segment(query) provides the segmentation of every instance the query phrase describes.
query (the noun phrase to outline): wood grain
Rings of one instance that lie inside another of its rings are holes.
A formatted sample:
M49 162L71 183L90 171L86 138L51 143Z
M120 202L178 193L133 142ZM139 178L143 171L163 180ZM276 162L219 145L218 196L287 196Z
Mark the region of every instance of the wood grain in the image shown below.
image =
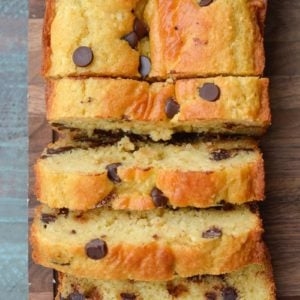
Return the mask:
M300 0L271 0L269 4L266 29L266 42L267 64L266 73L271 79L270 91L273 119L273 124L267 135L263 138L261 143L265 158L267 179L267 200L261 205L261 209L265 227L265 239L270 249L272 257L277 288L278 300L300 300L300 294L300 154L300 16ZM30 102L30 128L31 148L30 158L31 164L45 144L51 139L51 132L44 119L43 82L39 75L40 41L40 33L42 21L43 0L30 0L30 57L29 80ZM31 299L36 300L42 299L44 300L51 299L52 283L52 273L31 263L30 267L31 289ZM33 208L35 202L31 202L29 207ZM33 183L33 179L29 182Z

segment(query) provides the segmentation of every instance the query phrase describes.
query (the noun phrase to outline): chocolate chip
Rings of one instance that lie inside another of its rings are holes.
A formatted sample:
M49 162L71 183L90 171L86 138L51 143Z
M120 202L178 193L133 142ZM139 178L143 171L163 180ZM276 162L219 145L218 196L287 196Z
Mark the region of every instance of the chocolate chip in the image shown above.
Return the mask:
M55 215L49 214L44 214L44 212L41 216L41 221L46 224L48 224L52 222L55 222L57 218Z
M92 259L97 260L104 258L107 255L108 251L107 245L105 241L99 239L95 239L93 240L92 240L88 243L87 243L85 247L86 253L87 256Z
M135 49L137 47L138 43L138 37L137 35L134 31L129 33L123 37L121 38L124 40L128 42L128 43L131 47L131 48Z
M222 290L222 292L223 300L236 300L238 297L237 291L233 288L231 287L227 287Z
M218 86L213 83L204 83L202 87L199 90L199 94L202 99L209 101L213 101L211 102L218 100L220 96L220 90Z
M61 208L60 210L59 208L59 213L57 214L61 215L65 215L63 216L67 217L69 213L69 209L67 208Z
M111 201L115 199L117 196L118 195L114 192L112 192L110 193L98 203L97 204L95 207L97 208L102 207L108 207Z
M70 151L76 148L72 146L64 146L66 147L54 148L48 148L47 150L47 154L50 155L59 154Z
M93 53L91 49L91 48L83 46L76 49L73 54L73 61L77 66L81 67L85 67L89 65L90 65L93 60Z
M168 202L168 198L164 195L162 191L155 187L154 187L151 192L152 201L156 207L164 207L166 206Z
M174 117L179 111L180 109L180 105L172 98L168 98L166 102L165 108L165 112L168 118L170 119Z
M206 231L202 233L202 237L207 239L220 238L222 235L222 230L214 226L212 227Z
M168 293L172 296L176 298L180 296L184 293L188 291L187 287L185 285L181 284L175 285L171 282L169 282L168 284L167 282L167 287Z
M127 293L121 293L120 295L122 300L135 300L137 297L135 294Z
M214 0L200 0L199 6L200 5L202 7L210 5L213 1Z
M225 149L220 149L216 150L210 153L210 159L216 161L224 160L230 158L231 156L231 152Z
M85 300L85 296L77 292L74 292L68 296L67 300Z
M151 62L149 58L143 55L140 56L139 73L141 74L142 78L146 78L147 77L151 70Z
M71 234L76 234L77 233L76 230L72 229L74 230L71 230Z
M116 183L120 183L121 181L121 180L117 173L117 168L123 164L119 163L114 163L112 164L111 164L107 166L106 165L107 174L108 178L113 182Z
M217 294L214 292L208 292L206 293L205 294L206 300L216 300L217 298Z
M141 20L137 18L136 18L134 22L134 31L136 34L139 40L140 39L141 39L148 35L148 29L146 24Z

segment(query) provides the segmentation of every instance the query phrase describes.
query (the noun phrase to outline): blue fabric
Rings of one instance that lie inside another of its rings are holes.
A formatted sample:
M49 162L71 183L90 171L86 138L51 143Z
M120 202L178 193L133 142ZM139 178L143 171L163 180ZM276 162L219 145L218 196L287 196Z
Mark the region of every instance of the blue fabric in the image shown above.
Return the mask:
M28 5L27 0L0 0L0 7L0 115L0 238L0 299L13 300L28 299L27 259L28 255L27 242L27 150L28 146L27 137L27 35Z

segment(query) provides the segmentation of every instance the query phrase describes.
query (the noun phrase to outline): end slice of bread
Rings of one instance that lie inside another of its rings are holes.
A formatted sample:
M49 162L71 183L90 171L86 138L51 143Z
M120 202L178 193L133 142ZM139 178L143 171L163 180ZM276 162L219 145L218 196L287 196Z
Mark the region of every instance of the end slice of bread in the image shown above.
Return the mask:
M216 275L228 273L253 263L262 264L265 258L264 249L261 237L263 231L261 221L258 214L243 206L230 209L232 210L212 209L181 209L177 210L159 209L147 212L139 212L119 211L103 208L91 210L87 212L71 212L65 209L61 210L55 210L44 206L37 209L34 222L31 231L32 255L36 263L76 276L103 279L154 281L171 280L177 276L186 277L202 274L211 274Z
M251 140L240 139L236 140L223 140L201 141L185 144L131 143L128 138L124 138L117 144L101 147L90 147L92 144L61 141L49 146L35 166L36 178L36 194L38 199L52 208L68 208L72 210L86 210L102 206L109 206L115 209L146 210L161 206L178 207L195 207L202 208L221 205L225 203L238 204L264 199L264 177L263 158L255 142Z
M68 299L74 299L70 297L80 296L84 299L105 300L113 300L117 299L148 300L158 299L171 300L175 299L190 300L230 299L249 300L275 300L275 288L273 280L272 271L268 262L264 265L250 265L234 272L219 276L204 275L191 277L186 279L180 278L165 282L141 282L129 280L125 281L107 281L75 277L67 274L59 273L59 283L58 294L55 300Z

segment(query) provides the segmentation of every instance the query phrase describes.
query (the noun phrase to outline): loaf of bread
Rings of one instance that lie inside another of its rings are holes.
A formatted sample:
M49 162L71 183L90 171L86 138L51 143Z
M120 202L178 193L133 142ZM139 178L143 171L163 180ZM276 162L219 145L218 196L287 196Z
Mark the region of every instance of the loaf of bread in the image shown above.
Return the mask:
M171 144L132 142L126 137L118 143L110 146L88 147L92 144L62 140L50 145L38 161L35 167L36 177L36 197L42 202L53 208L68 208L72 210L86 210L102 206L109 206L115 209L146 210L158 207L170 206L174 208L191 206L201 208L220 205L227 203L236 204L264 200L264 176L263 159L255 141L246 139L199 141L189 144Z
M66 209L54 210L44 206L37 209L31 232L32 254L35 262L47 267L76 276L103 279L154 281L172 280L176 274L181 277L187 277L202 274L211 274L216 275L231 272L247 265L255 263L260 264L264 262L264 246L261 240L262 230L261 220L256 212L242 206L229 209L201 209L181 209L177 210L161 209L145 212L118 211L105 208L94 209L87 212L71 212Z
M270 124L270 115L268 91L268 79L252 77L217 77L215 78L178 80L174 83L156 83L150 84L144 81L138 81L126 79L91 78L78 80L73 78L68 78L48 81L47 88L47 115L48 121L58 128L65 128L81 130L87 135L98 129L110 131L120 130L132 132L136 134L151 136L153 140L170 139L174 132L183 131L188 132L259 135L263 133Z
M63 0L47 0L43 40L44 44L43 74L47 77L58 78L69 76L95 75L100 76L132 78L142 78L193 77L198 76L203 77L221 75L261 75L264 67L263 28L266 6L266 0L237 0L233 1L223 0L206 1L194 0L175 0L171 1L159 0L91 0L87 1Z
M214 276L208 275L191 277L186 279L178 278L171 281L163 282L141 282L128 280L126 281L109 281L81 278L61 273L59 275L59 285L56 300L73 300L82 299L105 300L114 300L118 299L123 300L171 300L175 299L196 300L216 300L220 299L239 300L276 300L271 266L268 262L264 265L250 265L239 270L231 273L219 276Z

